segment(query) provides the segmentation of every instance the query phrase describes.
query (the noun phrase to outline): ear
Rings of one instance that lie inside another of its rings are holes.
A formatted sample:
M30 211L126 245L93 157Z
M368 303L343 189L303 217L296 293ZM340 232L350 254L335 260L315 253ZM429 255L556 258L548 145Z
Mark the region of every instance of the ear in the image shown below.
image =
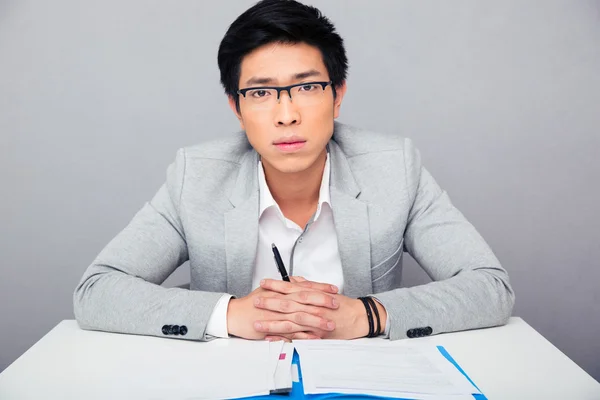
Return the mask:
M241 130L245 130L245 128L242 116L240 111L239 113L236 107L236 102L233 96L228 96L228 102L231 109L240 123Z
M335 88L336 92L336 97L334 101L334 119L338 118L339 117L341 105L344 97L347 90L347 85L345 80L341 85L340 85Z

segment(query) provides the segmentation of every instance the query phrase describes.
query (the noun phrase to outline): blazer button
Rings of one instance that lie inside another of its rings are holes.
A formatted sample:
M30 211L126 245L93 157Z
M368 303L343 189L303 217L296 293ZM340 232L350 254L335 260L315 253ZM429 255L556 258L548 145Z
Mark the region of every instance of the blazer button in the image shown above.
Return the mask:
M413 338L415 336L415 332L414 329L409 329L406 333L408 338Z
M429 327L429 326L425 328L425 335L427 335L427 336L432 334L433 331L431 327Z
M162 328L162 333L165 335L169 335L170 333L171 326L169 325L164 325Z
M173 325L172 329L171 331L173 335L179 335L179 326L177 325Z
M179 334L183 336L187 334L188 330L186 326L185 325L181 325L183 326L180 326L179 330Z

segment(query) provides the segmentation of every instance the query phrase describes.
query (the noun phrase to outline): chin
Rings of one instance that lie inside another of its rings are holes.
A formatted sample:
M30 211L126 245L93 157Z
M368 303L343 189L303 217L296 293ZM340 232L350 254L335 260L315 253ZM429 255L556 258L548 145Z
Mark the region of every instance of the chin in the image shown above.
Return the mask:
M283 173L289 174L298 173L305 171L308 167L308 166L303 164L297 163L290 164L276 165L275 164L275 168L279 171Z
M285 159L275 163L271 164L274 168L280 172L289 174L298 173L302 172L308 169L312 164L310 161L303 157L303 158L290 157L289 159L285 160Z

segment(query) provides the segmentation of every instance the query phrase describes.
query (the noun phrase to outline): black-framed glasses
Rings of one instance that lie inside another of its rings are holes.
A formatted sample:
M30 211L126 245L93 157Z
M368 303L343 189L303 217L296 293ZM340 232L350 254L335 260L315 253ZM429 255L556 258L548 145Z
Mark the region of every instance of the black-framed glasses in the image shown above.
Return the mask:
M332 81L327 82L307 82L281 87L274 86L252 87L238 90L237 93L243 97L245 102L254 108L268 108L272 107L279 102L282 91L286 91L289 95L290 99L296 106L301 107L313 106L321 103L325 97L324 94L327 86L332 85Z

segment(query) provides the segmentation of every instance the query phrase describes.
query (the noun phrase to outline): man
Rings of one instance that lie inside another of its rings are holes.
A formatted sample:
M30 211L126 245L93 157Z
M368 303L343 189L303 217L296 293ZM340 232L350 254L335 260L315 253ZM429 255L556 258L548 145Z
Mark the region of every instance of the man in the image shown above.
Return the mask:
M244 131L235 138L181 149L167 173L167 182L119 235L109 243L85 273L74 294L74 311L81 328L198 340L232 336L250 339L282 340L331 338L344 339L382 335L392 340L504 324L510 316L515 298L507 275L486 243L453 205L421 163L419 154L409 139L368 132L336 122L346 90L347 60L343 42L330 21L313 8L294 1L264 0L246 11L231 25L221 43L218 56L221 79L232 110ZM403 251L410 253L435 282L413 288L400 288ZM191 290L159 286L181 264L190 260ZM283 281L273 258L273 244L278 248L292 281Z

